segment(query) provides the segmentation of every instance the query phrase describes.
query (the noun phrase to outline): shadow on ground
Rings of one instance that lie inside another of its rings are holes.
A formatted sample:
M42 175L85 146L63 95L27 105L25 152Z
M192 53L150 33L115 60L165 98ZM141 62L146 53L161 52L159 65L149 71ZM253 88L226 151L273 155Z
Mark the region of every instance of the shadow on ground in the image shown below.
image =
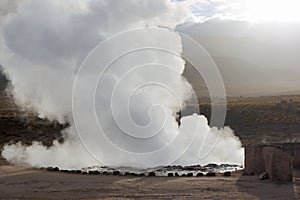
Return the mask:
M258 180L258 176L240 176L236 183L238 188L240 192L250 194L250 196L256 197L256 198L264 200L285 199L299 199L300 197L300 176L299 169L297 172L295 169L294 176L294 181L293 183L271 182L268 180Z

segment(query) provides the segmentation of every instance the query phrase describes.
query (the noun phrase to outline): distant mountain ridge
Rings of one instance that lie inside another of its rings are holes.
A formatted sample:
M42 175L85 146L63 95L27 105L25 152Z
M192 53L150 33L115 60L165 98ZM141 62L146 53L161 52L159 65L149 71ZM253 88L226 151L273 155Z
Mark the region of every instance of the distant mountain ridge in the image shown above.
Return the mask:
M214 61L218 67L222 76L225 86L227 96L270 96L287 95L300 94L300 72L291 71L279 69L261 69L253 64L246 61L239 60L232 58L217 57L213 57ZM205 82L191 64L187 62L186 67L184 73L185 78L191 83L198 97L208 97L209 95ZM3 92L7 86L8 81L1 69L1 64L0 67L0 91Z
M279 95L300 94L300 72L290 70L278 69L262 69L254 64L246 61L240 60L233 58L217 57L213 57L214 61L218 67L223 79L225 85L227 96L262 96ZM184 70L184 75L187 79L192 85L198 96L208 96L208 93L206 85L203 79L193 67L190 63L187 62L185 72Z

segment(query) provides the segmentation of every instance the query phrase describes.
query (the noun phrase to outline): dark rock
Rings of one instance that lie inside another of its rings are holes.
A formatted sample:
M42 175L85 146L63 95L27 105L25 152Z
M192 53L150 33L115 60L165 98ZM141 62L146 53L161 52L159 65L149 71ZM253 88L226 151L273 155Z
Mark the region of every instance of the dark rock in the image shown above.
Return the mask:
M141 173L137 176L145 176L145 174L143 173Z
M195 167L201 167L201 165L194 165L193 167L197 168Z
M255 145L250 145L245 148L245 169L244 171L249 175L252 173L256 175L258 175L265 171L264 161L262 153L263 146Z
M155 172L149 172L148 176L156 176Z
M225 177L227 177L231 176L231 172L229 171L227 171L223 173L224 178Z
M88 174L93 175L95 174L95 171L88 171Z
M293 181L293 164L298 163L294 161L297 160L297 144L283 143L284 144L276 143L270 143L268 144L250 145L245 147L245 171L249 174L253 173L255 175L262 175L265 171L268 175L268 179L272 181L276 181L291 182Z
M188 168L191 170L197 170L199 171L205 168L200 165L193 165Z
M193 173L188 173L187 175L188 177L192 177L193 175Z
M53 170L54 171L60 171L58 167L54 167Z
M134 173L130 173L131 176L137 176L139 174Z
M226 164L221 164L220 167L225 168L226 167L230 167L232 165Z
M195 170L194 167L190 166L186 166L182 168L184 169L182 170L190 171Z
M197 175L195 176L200 177L204 176L204 174L200 172L201 173L197 173Z
M177 177L179 177L179 173L176 172L175 175Z
M206 175L207 177L211 177L216 176L216 173L212 172L208 172Z
M118 171L113 171L113 175L120 175L120 172Z
M187 175L185 174L180 175L183 177L184 177Z
M173 177L175 175L172 173L168 173L168 177Z
M201 170L204 168L199 165L191 165L193 166L188 166L182 167L182 170L191 171L197 170Z
M59 168L57 167L47 167L47 171L59 171Z
M268 175L268 179L272 181L276 181L291 182L293 181L293 157L287 153L280 149L275 147L264 147L263 150L263 154L265 165L265 171Z
M129 176L131 174L129 172L125 172L124 175L125 176Z
M212 163L209 164L203 167L208 168L218 168L219 166L219 165Z
M268 179L268 174L266 172L263 172L261 175L260 173L259 180L264 180Z
M49 171L53 171L53 167L47 167L46 170Z

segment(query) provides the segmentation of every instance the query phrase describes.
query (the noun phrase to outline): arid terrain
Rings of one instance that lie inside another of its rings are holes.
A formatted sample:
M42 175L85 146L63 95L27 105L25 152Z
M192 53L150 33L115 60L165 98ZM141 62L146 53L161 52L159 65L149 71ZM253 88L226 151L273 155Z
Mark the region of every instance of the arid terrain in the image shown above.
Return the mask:
M255 97L236 97L228 98L227 115L225 125L230 127L234 130L236 135L242 140L243 146L251 143L270 142L300 142L300 95L291 95L289 96ZM59 132L68 125L62 125L56 122L51 122L48 120L39 118L32 112L21 111L13 102L11 98L3 94L0 97L0 146L11 141L17 142L18 141L28 144L35 140L40 141L49 146L55 138L60 141L64 141ZM205 99L200 101L200 112L209 118L211 106ZM190 106L199 106L197 105L187 105Z
M294 183L271 183L267 180L259 181L257 176L242 176L240 172L233 173L231 177L224 177L220 175L213 177L148 177L101 175L73 174L60 172L52 172L34 169L22 166L9 165L4 159L0 158L0 199L108 199L130 199L134 198L143 199L300 199L300 173L295 171ZM226 125L230 126L241 139L243 144L266 142L288 142L300 140L300 95L288 96L264 97L251 98L241 97L229 98ZM9 142L19 142L29 144L33 141L40 141L49 146L55 138L63 142L60 131L68 125L63 125L43 119L39 119L34 112L21 111L13 102L11 98L2 91L0 98L0 147ZM200 99L200 111L207 116L211 115L209 102Z
M58 172L51 172L43 170L39 170L23 167L10 165L1 159L0 162L0 199L134 199L229 199L287 199L300 199L300 173L297 176L294 183L270 183L268 180L264 181L259 181L256 176L243 176L239 173L234 174L230 177L224 177L219 175L215 177L147 177L125 176L101 175L73 174Z
M300 95L281 95L283 96L251 97L228 97L227 102L227 112L225 126L230 126L238 137L242 140L243 145L254 143L269 142L300 142ZM69 124L62 125L56 122L51 122L46 119L42 119L38 118L34 111L22 111L14 102L11 96L6 93L5 88L10 86L4 75L0 72L0 149L5 143L21 141L23 143L30 144L33 140L42 142L49 147L55 138L62 142L61 130ZM201 77L191 75L196 74L188 67L191 73L186 73L185 76L193 86L198 97L199 104L193 105L187 105L187 110L198 110L194 108L199 108L200 112L210 119L211 103L209 99L201 96L202 93L207 95L207 88L203 87ZM199 81L195 82L197 77Z
M279 96L257 97L229 97L228 100L226 120L225 125L230 127L234 130L236 135L242 140L243 145L254 143L269 142L300 142L300 95L289 95L287 96ZM210 117L210 104L204 102L202 104L200 99L200 112Z

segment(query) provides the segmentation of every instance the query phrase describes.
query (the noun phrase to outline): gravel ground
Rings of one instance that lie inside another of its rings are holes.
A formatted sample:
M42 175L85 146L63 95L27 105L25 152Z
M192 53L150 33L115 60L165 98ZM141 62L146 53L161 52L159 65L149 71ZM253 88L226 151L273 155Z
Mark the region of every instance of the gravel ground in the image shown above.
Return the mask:
M300 199L300 173L296 175L294 183L283 184L275 183L271 183L268 181L260 181L254 176L242 176L239 174L234 174L230 177L224 177L220 176L212 177L136 177L130 176L96 175L71 174L59 172L51 172L43 170L37 170L30 168L19 166L10 165L2 159L0 159L0 199L250 199Z

